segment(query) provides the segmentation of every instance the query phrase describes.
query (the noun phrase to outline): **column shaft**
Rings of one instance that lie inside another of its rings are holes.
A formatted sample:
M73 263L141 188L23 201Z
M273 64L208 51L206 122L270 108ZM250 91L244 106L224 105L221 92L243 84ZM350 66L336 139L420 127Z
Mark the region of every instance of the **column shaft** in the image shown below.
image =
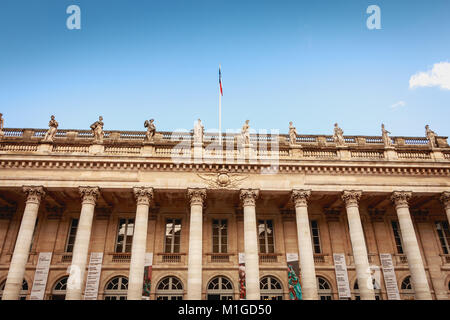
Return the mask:
M407 258L409 267L411 274L412 283L416 298L419 300L430 300L432 299L424 266L414 228L409 210L408 201L412 194L409 192L393 192L392 199L395 204L401 232L401 236L403 241L403 248Z
M361 300L375 300L370 267L368 260L366 245L358 207L358 202L361 196L361 191L344 191L343 196L342 197L346 204L347 217L348 221L353 254Z
M191 208L190 217L189 245L188 266L188 281L187 300L201 300L202 290L202 238L203 232L202 227L203 219L203 215L202 211L203 207L203 202L206 197L206 189L188 189L188 196L190 200L190 204Z
M294 190L292 196L295 205L296 215L297 234L298 238L299 259L301 272L302 296L304 300L318 300L317 283L315 271L313 251L307 205L307 200L310 194L310 191Z
M26 265L29 255L31 244L39 207L41 199L45 194L42 187L23 187L24 191L28 194L27 200L18 235L15 246L4 290L2 300L18 300L24 276Z
M81 187L80 192L83 198L81 211L74 245L69 277L67 283L66 300L81 300L82 296L82 290L84 285L86 266L87 262L91 231L95 205L99 193L98 188Z
M129 276L129 280L127 296L127 300L141 300L142 298L145 258L147 238L148 218L150 200L153 198L153 189L149 188L134 188L134 192L137 202L137 206L134 227L132 247Z
M255 190L241 190L241 199L243 200L244 228L244 239L245 261L245 266L246 300L260 300L259 268L259 260L258 247L257 230L256 217L255 202L259 192Z

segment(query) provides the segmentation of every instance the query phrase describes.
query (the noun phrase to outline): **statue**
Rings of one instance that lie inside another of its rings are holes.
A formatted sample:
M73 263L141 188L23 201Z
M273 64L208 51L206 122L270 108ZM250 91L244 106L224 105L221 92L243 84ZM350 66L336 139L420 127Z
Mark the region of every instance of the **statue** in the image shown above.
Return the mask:
M334 133L333 138L337 146L344 146L345 144L345 140L343 136L343 131L338 125L338 123L335 123Z
M198 119L197 123L194 124L194 143L203 143L204 127L202 124L200 119Z
M55 116L53 115L51 115L51 119L49 122L48 127L49 125L49 129L46 133L42 141L47 142L53 142L55 136L57 131L58 126L58 122L55 120Z
M249 145L250 143L250 137L249 128L250 128L249 124L249 120L246 120L244 125L243 126L241 130L241 136L243 143L244 144Z
M289 140L290 144L294 144L296 143L297 133L296 129L293 125L293 121L289 122Z
M99 120L93 123L90 127L93 132L94 136L94 142L97 143L103 143L103 139L104 135L103 128L104 123L103 122L103 117L101 116L99 116Z
M153 122L154 122L154 119L149 119L151 120L145 120L144 125L145 128L147 128L146 137L145 141L149 141L150 142L154 140L155 132L156 134L156 127Z
M3 129L4 125L4 118L2 117L3 115L4 114L0 113L0 137L1 139L4 135Z
M429 141L431 147L433 148L437 147L436 138L437 135L436 135L434 131L432 131L429 127L429 125L427 125L425 126L426 132L426 136Z
M381 125L382 135L382 139L384 143L385 147L387 147L391 146L391 138L389 136L390 132L385 129L385 125L383 124Z

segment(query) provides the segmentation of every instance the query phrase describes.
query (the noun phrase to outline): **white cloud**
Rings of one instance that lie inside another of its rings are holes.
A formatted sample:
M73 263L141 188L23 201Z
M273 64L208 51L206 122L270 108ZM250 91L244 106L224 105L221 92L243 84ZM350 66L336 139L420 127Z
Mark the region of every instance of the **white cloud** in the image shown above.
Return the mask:
M395 108L394 109L399 107L403 107L407 105L406 104L404 101L400 101L396 103L392 105L391 104L391 108Z
M437 86L445 90L450 90L450 63L448 62L435 63L432 69L426 72L420 72L415 74L410 78L409 83L410 89L418 87L432 87Z

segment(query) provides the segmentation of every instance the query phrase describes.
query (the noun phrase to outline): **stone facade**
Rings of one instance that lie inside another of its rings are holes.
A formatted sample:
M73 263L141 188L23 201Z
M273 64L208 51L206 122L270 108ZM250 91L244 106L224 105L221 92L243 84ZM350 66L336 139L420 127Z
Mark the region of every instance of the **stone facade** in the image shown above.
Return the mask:
M201 143L195 143L192 132L156 132L150 142L144 131L103 131L99 141L90 130L58 130L51 141L43 141L48 129L4 129L0 141L0 284L4 284L2 299L17 299L21 294L29 298L40 252L53 252L44 299L50 299L59 293L54 287L61 278L68 276L71 263L83 269L80 287L71 281L64 293L67 299L83 299L89 257L92 252L103 252L103 260L97 299L103 299L110 294L105 285L118 275L130 280L130 286L119 295L139 300L145 253L153 253L150 300L163 293L156 289L161 280L170 275L181 281L183 299L207 299L209 281L219 275L231 281L231 298L239 299L238 253L246 253L247 297L256 299L266 294L257 281L267 275L276 279L282 287L274 294L289 299L286 253L299 253L302 288L306 300L325 296L339 299L332 253L345 254L352 298L372 299L376 296L387 300L387 292L382 273L380 277L380 289L354 289L354 283L368 280L368 266L380 266L380 253L391 253L401 299L450 299L450 265L449 238L442 237L441 227L450 220L450 148L445 137L436 136L432 144L424 137L392 137L389 144L380 136L345 136L336 143L333 136L297 135L296 142L292 135L264 135L250 134L248 143L240 144L240 134L223 136L223 145L218 144L217 135L205 133ZM136 223L132 241L118 251L119 219L133 219ZM225 252L218 252L213 241L213 222L217 220L227 220ZM181 227L171 251L167 249L167 219L179 220ZM272 243L260 239L262 222L270 220ZM73 237L72 249L68 249L72 219L78 219L79 224ZM328 282L329 289L315 287L316 276ZM410 276L412 288L402 288L402 284ZM28 290L21 290L21 276L28 283Z

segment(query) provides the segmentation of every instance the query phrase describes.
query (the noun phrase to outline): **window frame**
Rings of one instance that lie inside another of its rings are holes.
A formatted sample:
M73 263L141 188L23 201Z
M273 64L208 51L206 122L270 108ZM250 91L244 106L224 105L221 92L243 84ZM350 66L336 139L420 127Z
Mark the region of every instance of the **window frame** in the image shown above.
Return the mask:
M228 219L214 218L213 218L211 222L212 230L212 242L211 244L213 253L228 253L228 245L229 239L228 234L229 226ZM222 226L224 221L225 223L226 228L225 235L222 234L224 230L219 227L218 230L218 236L217 234L218 241L217 245L218 247L218 251L216 252L214 248L214 242L215 234L214 236L215 225L214 221L218 221L218 226ZM225 243L222 243L222 238L224 237L225 239Z
M450 254L450 226L448 222L446 221L435 221L436 233L437 233L441 251L444 254ZM439 229L439 227L441 228L443 229Z
M164 221L164 231L163 252L166 253L180 253L181 251L181 241L183 226L182 219L180 218L165 218ZM172 229L173 233L172 238L170 244L170 250L168 250L167 245L167 236L168 238L167 231L167 226L169 222L170 220L172 224ZM180 227L179 231L179 235L174 234L176 233L175 228L177 224L176 221L179 221L179 225ZM178 251L175 250L176 246L178 249ZM178 243L176 243L176 239L178 239Z
M135 219L133 218L124 217L118 219L116 234L114 252L117 253L130 253L132 249L132 243L134 236L135 223ZM125 225L125 229L123 243L119 245L123 246L121 251L118 250L119 242L119 234L121 227L122 222L121 224L122 219L126 221ZM134 221L133 222L132 236L131 234L131 236L127 234L128 232L128 228L130 224L130 220ZM130 243L126 240L130 238L131 237ZM129 244L129 251L127 251L127 248Z
M391 228L394 238L395 245L397 254L404 254L404 248L402 236L401 231L398 220L391 220ZM395 223L395 227L394 229L394 225ZM398 238L398 242L397 240ZM400 247L400 251L399 249Z
M322 254L322 247L320 235L320 230L318 220L314 219L310 220L311 239L313 247L313 250L314 254ZM316 238L318 241L319 252L316 252L316 245L314 239ZM315 228L317 231L317 236L314 236L314 232L313 231ZM317 224L316 225L316 228L313 227L313 223Z
M71 218L70 222L67 236L66 240L65 249L64 253L73 253L73 248L75 244L76 236L78 229L79 222L79 218ZM73 242L71 245L70 241L72 236L73 224L74 221L77 221L77 224L75 228L75 232L73 235ZM72 247L71 251L68 251L68 248L70 244Z
M271 254L276 252L275 247L275 226L274 219L258 219L257 222L257 229L258 243L258 247L259 253L266 254ZM262 223L260 222L263 222L264 226L264 251L265 252L261 251L261 237L259 231L259 227ZM272 233L271 237L272 239L272 244L268 243L268 238L269 240L267 229L267 222L270 221L272 226L271 225ZM271 245L272 249L272 253L269 249Z

